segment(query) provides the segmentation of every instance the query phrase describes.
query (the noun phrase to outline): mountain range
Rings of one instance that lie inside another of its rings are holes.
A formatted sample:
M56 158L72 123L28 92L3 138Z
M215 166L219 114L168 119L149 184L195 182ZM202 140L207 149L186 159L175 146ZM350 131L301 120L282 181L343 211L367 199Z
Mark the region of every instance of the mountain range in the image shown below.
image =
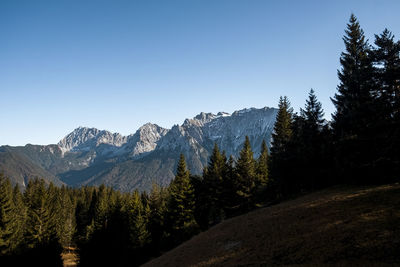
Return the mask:
M201 174L215 143L229 155L238 156L246 136L248 135L256 157L259 153L262 141L266 140L269 146L278 109L265 107L260 109L252 108L236 111L231 114L223 112L216 114L203 112L191 119L186 119L182 125L175 125L170 129L166 129L154 124L148 123L142 126L133 134L126 136L120 134L94 128L79 127L66 136L56 144L46 145L0 146L0 170L15 183L25 187L29 179L40 177L59 185L77 186L105 184L121 191L144 190L149 190L153 182L166 186L173 179L180 152L185 155L189 170L194 174Z

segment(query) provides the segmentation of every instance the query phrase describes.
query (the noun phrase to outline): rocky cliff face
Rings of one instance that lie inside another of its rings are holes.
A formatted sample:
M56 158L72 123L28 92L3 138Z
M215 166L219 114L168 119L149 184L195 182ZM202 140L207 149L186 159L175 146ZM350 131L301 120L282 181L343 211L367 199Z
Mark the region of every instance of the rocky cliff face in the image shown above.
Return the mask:
M62 139L58 144L58 145L63 152L76 151L88 151L93 150L97 147L103 144L109 145L115 147L119 147L126 143L128 138L117 133L113 133L103 130L99 130L95 128L79 127Z
M124 191L130 191L134 189L148 190L153 182L165 185L173 178L179 154L184 153L186 157L190 171L195 174L201 174L215 142L228 155L238 156L246 135L250 138L255 155L257 157L264 139L269 145L277 113L277 109L267 107L260 109L251 108L237 111L231 114L221 112L217 114L207 113L201 113L192 119L186 119L182 125L175 125L169 130L154 124L148 123L139 128L134 134L127 136L93 128L79 127L65 137L56 145L43 146L7 147L7 154L0 154L0 163L2 155L11 159L10 153L18 153L18 157L30 162L27 166L37 166L38 168L29 167L33 170L40 169L39 177L47 173L53 181L58 179L68 185L72 186L105 184ZM14 166L11 174L20 177L14 182L20 182L21 176L18 172L17 163L8 163L1 167ZM34 175L32 170L28 175ZM25 182L30 177L24 177Z
M131 157L137 157L152 151L155 150L161 138L162 138L167 134L169 130L161 127L155 124L147 123L138 129L135 134L128 136L128 140L126 144L124 144L122 148L117 151L117 154L127 154Z
M238 111L231 114L221 112L217 114L207 113L201 113L192 119L186 119L181 126L175 125L160 142L156 150L163 151L178 151L185 154L189 159L189 166L193 173L200 174L215 143L219 146L221 150L225 150L226 154L237 157L245 140L245 136L249 136L255 155L259 153L261 148L261 144L264 139L269 145L277 113L277 109L271 108L266 108L258 109L252 108ZM193 165L190 165L191 160Z

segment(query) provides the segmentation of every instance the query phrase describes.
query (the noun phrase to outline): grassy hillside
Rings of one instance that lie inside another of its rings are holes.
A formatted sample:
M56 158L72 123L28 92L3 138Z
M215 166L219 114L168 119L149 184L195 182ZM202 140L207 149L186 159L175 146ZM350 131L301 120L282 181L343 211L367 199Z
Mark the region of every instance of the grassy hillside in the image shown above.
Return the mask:
M273 206L259 209L248 214L225 221L198 235L171 251L145 265L146 266L263 266L300 264L306 266L326 265L337 266L400 266L400 184L368 187L337 187L317 192Z

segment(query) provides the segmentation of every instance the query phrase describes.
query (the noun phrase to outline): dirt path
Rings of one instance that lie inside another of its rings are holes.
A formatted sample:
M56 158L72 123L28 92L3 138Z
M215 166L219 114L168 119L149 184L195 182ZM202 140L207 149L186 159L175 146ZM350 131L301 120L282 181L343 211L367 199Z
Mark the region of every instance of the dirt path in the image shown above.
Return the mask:
M63 265L65 267L76 267L78 262L78 256L75 248L67 248L66 247L65 252L62 253Z

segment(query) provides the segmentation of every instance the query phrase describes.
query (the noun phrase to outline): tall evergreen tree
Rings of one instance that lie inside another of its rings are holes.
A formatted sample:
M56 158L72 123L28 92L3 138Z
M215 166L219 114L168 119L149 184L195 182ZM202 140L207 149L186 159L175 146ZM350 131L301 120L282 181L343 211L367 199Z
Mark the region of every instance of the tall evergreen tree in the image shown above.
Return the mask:
M27 215L25 237L25 245L26 251L24 255L26 256L20 260L27 262L24 265L28 263L33 266L62 266L62 261L61 256L62 248L59 243L58 240L55 227L56 223L51 195L50 194L53 189L48 187L43 179L36 179L34 180L30 180L24 193L24 199L28 210Z
M10 248L14 245L11 243L13 234L13 223L14 217L12 193L12 187L10 181L4 177L4 175L0 173L0 257L11 253Z
M269 159L268 152L268 148L266 143L264 139L261 146L261 151L257 161L256 170L257 177L256 184L257 187L264 187L267 185L268 181L268 163Z
M272 135L271 152L271 156L273 157L286 151L287 147L292 135L293 110L290 105L289 99L285 95L284 97L280 97L278 107L278 112Z
M44 180L34 179L36 180L30 180L26 188L24 196L26 204L28 208L28 217L27 222L26 235L25 239L29 247L33 248L39 245L48 243L54 237L55 233L54 223L52 220L54 217L53 211L50 208L51 206L49 193L46 187Z
M337 176L342 178L344 182L349 182L364 183L373 180L375 175L373 169L373 157L375 149L370 147L375 137L373 130L380 118L377 112L377 104L373 96L375 90L377 85L374 78L373 60L371 51L363 32L355 16L352 14L343 38L346 50L342 53L340 58L341 68L338 72L340 83L337 88L338 91L332 100L336 108L336 111L333 116L332 126L335 137L336 159L337 164L335 169L338 171Z
M149 241L149 234L147 228L147 215L139 193L137 190L135 190L130 200L128 213L129 219L130 231L130 235L132 244L135 249L140 248L146 245Z
M11 238L11 245L10 247L11 251L15 251L19 254L20 247L23 243L24 233L25 229L25 225L27 217L27 209L24 203L22 194L17 184L14 188L13 191L13 208L14 212L13 219L13 235Z
M190 178L192 186L193 184L194 194L195 205L194 216L196 221L201 230L206 230L209 226L209 220L210 206L209 201L210 197L208 194L209 191L205 182L202 176L195 175L191 175ZM203 170L203 176L206 171L207 166L205 166Z
M223 205L224 211L227 217L232 217L234 214L234 207L238 205L238 201L236 197L236 190L235 192L236 184L236 164L235 160L231 154L229 158L226 162L225 172L224 176L223 187L224 188L222 201Z
M162 242L165 238L165 232L166 206L166 199L167 195L165 189L154 183L150 194L149 203L150 212L149 219L148 229L150 234L151 240L152 249L157 256L162 247Z
M347 27L346 34L343 38L345 45L346 51L341 54L340 62L342 67L338 72L340 83L337 88L338 91L331 100L337 109L333 116L333 128L338 138L352 138L356 137L367 130L371 124L371 117L374 113L373 106L374 108L371 92L374 88L372 79L373 75L373 70L369 47L359 23L354 14L352 14Z
M323 119L324 113L322 107L322 105L318 100L313 89L311 89L309 93L308 99L306 101L305 110L301 109L300 113L306 123L307 130L310 131L310 134L317 135L321 132L324 125L324 121L326 120Z
M256 193L255 199L256 197L256 202L259 203L266 199L266 195L267 191L266 192L268 181L268 163L269 159L268 152L268 148L266 143L264 139L261 146L261 151L256 163Z
M203 206L206 219L207 222L213 224L220 222L224 218L222 204L223 184L225 169L226 157L222 154L221 154L217 144L215 142L213 150L206 168L204 168L203 177L204 191L202 195L201 204L199 204Z
M236 168L236 192L239 203L239 211L244 212L248 211L253 208L255 204L254 200L254 196L256 185L256 163L253 156L253 152L250 143L249 137L246 136L244 144L237 161Z
M175 241L182 241L188 238L196 228L196 223L194 219L195 202L194 201L194 190L190 180L190 174L186 167L185 157L182 153L178 163L176 176L169 186L169 195L170 193L168 204L168 216L171 234L177 238Z
M88 236L86 231L89 225L91 224L93 217L94 203L92 206L92 200L95 193L93 188L92 188L86 186L79 189L78 196L76 199L75 217L76 225L76 241L83 242L86 238Z
M57 198L56 202L57 218L57 224L56 226L57 230L57 234L61 244L65 247L71 247L72 243L73 235L74 237L76 227L75 226L75 216L74 214L75 206L68 191L66 187L63 186L62 188L58 190Z
M388 119L400 116L400 41L394 42L394 36L387 28L379 35L375 35L375 42L376 48L373 52L374 56L374 64L375 62L377 80L379 84L375 94L377 98L382 100L382 106L386 111L383 117Z
M327 147L328 143L325 134L326 124L323 118L324 114L321 103L318 100L313 89L311 89L304 109L300 109L300 116L295 116L293 127L292 147L294 148L295 158L295 167L299 183L298 182L299 189L312 190L328 184L327 174L326 172L329 153Z
M102 184L99 188L95 198L93 199L95 200L94 207L94 229L100 229L104 227L106 228L107 226L108 221L109 217L109 210L110 206L109 199L109 193L107 188Z
M289 193L291 185L291 174L288 165L290 162L290 144L293 133L293 110L290 105L290 102L286 96L284 97L280 97L278 108L278 112L272 136L271 149L270 177L272 181L272 186L277 198L279 198Z
M379 118L376 122L373 134L375 139L371 148L374 156L372 165L376 171L376 182L386 182L398 180L398 173L400 170L400 157L398 152L400 149L400 65L400 41L394 42L394 36L389 30L385 29L380 35L375 35L375 44L376 48L373 51L373 55L375 70L375 78L377 85L374 92L374 96L377 103L377 113Z

